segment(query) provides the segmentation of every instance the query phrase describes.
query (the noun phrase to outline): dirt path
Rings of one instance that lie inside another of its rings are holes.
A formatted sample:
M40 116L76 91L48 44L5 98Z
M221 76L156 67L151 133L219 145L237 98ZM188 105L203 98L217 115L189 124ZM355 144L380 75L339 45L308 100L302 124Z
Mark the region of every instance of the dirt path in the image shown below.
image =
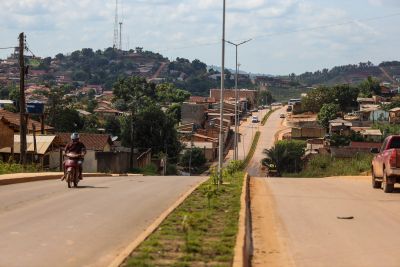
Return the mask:
M158 78L163 70L167 64L166 62L162 62L161 65L155 73L151 78L152 79Z
M385 76L394 84L395 84L399 83L391 77L386 70L382 67L380 67L380 69Z

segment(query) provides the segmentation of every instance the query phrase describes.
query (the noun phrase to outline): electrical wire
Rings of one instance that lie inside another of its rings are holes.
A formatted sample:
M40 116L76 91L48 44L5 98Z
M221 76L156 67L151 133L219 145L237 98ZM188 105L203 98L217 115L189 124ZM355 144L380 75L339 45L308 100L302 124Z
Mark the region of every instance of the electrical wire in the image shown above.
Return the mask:
M0 51L1 50L14 49L18 47L0 47Z
M278 33L272 33L256 35L250 39L259 40L265 37L277 36L289 34L294 33L312 31L330 28L348 25L355 24L360 22L364 22L375 21L400 16L400 13L393 13L387 15L367 18L363 19L357 19L349 20L344 22L324 25L313 27L301 28L282 32ZM162 52L166 52L176 50L180 50L192 48L210 46L219 45L221 41L215 41L211 42L189 45L185 46L177 47L153 49Z

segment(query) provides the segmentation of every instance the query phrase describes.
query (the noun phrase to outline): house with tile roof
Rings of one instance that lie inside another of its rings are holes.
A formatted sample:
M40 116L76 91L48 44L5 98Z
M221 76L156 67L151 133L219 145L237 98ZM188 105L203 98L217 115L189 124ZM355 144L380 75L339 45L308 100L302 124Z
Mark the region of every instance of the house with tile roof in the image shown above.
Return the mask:
M0 118L3 118L10 126L14 131L15 133L19 133L20 129L20 114L11 112L4 109L0 109ZM39 134L41 131L42 123L35 120L29 118L27 123L28 133L32 133L35 128L35 132ZM50 126L46 125L43 125L44 129L44 133L48 134L50 133L54 133L54 128Z

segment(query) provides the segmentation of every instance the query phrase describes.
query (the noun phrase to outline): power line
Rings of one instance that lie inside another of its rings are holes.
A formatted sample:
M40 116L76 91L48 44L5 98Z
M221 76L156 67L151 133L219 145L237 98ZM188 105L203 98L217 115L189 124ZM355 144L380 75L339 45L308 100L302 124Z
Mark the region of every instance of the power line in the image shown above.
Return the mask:
M15 49L19 47L0 47L0 50Z
M364 22L380 20L394 17L399 16L400 16L400 13L395 13L387 15L376 17L364 18L366 19L349 20L341 23L337 23L318 26L312 27L302 28L286 31L279 33L274 33L257 35L252 38L257 39L264 37L275 36L301 32L312 31L321 29L325 29L335 27L348 25L355 24L359 22Z
M375 21L395 17L400 16L400 12L387 15L367 18L363 19L359 19L349 20L341 23L337 23L318 26L312 27L302 28L291 30L286 31L278 33L272 33L256 35L251 38L260 40L261 38L266 37L277 36L294 33L312 31L348 25L355 24L359 22L364 22ZM177 50L182 50L191 48L211 46L218 45L219 41L215 40L217 41L199 43L185 46L155 49L153 49L161 52L165 52Z

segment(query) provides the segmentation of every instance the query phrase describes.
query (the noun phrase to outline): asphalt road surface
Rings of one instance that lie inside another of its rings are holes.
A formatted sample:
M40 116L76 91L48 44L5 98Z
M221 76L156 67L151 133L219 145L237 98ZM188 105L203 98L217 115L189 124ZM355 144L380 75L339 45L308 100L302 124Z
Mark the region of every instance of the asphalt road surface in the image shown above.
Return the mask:
M395 194L385 194L382 190L372 189L369 178L343 177L341 178L309 179L266 178L254 178L252 182L252 196L255 225L255 256L253 266L266 266L331 267L400 267L400 188L396 188ZM355 217L352 219L338 219L338 217Z
M282 124L283 120L279 117L281 113L284 113L285 108L281 108L272 113L263 127L260 123L258 129L260 132L260 136L258 144L253 157L249 164L247 168L247 172L252 176L265 176L265 172L261 171L261 160L266 157L263 153L264 150L270 148L274 145L275 141L275 134L282 128ZM251 146L250 141L247 145Z
M80 184L81 188L75 189L68 189L65 182L55 181L44 181L4 186L0 186L0 267L16 267L27 266L31 267L106 266L114 259L116 255L138 236L145 229L164 211L193 186L207 177L134 177L125 177L87 178Z

